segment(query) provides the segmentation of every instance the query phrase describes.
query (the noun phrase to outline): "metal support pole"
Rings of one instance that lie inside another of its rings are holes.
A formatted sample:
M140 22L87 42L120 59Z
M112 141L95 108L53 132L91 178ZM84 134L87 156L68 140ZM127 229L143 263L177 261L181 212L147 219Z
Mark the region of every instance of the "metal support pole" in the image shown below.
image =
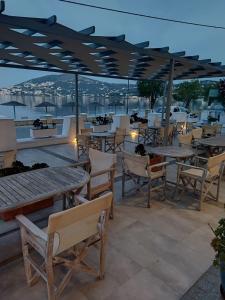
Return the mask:
M78 74L75 74L75 98L76 106L75 104L76 108L76 138L78 137L79 133L79 100L78 85Z
M162 127L163 123L164 116L165 110L165 104L166 100L167 88L167 83L165 80L164 85L163 97L162 110L161 125Z
M128 116L129 108L129 87L130 87L129 83L129 79L128 78L127 92L127 97L126 101L127 99L126 103L127 101L126 106L126 113Z
M174 70L174 58L170 59L170 70L168 83L167 94L166 111L165 129L164 138L164 145L167 145L168 143L169 124L170 122L170 110L172 99L173 82Z

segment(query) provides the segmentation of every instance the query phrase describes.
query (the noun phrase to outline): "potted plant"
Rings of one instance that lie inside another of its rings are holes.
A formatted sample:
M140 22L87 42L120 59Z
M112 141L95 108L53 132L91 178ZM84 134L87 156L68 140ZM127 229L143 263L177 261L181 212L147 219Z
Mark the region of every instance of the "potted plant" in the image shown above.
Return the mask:
M211 244L211 245L215 251L216 252L214 261L214 265L220 267L221 283L221 288L220 286L221 292L225 300L225 218L220 219L220 220L216 229L211 228L215 236L212 241Z

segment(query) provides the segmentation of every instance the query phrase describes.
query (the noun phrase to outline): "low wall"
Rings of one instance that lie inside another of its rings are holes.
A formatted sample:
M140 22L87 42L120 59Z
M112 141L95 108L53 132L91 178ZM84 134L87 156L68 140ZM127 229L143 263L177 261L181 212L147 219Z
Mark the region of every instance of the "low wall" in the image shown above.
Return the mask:
M24 149L40 147L54 145L60 144L64 144L69 143L69 138L66 136L58 135L56 136L44 138L34 138L36 139L29 138L17 139L17 149Z

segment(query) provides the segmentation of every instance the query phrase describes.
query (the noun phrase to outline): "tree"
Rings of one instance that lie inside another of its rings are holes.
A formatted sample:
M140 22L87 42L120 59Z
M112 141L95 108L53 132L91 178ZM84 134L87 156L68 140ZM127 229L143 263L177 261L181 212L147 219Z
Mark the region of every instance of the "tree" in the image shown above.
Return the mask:
M142 80L137 82L137 87L140 98L141 97L147 98L149 101L149 105L150 109L153 109L157 98L158 97L163 95L163 91L164 87L163 82L158 80Z
M225 80L220 80L218 84L219 94L218 100L225 108Z
M213 102L218 98L216 97L214 97L210 96L210 91L213 90L218 90L218 83L214 82L210 82L212 83L209 83L205 85L204 85L203 89L203 93L204 101L208 103L208 105L209 107L212 103Z
M174 95L176 100L184 102L186 108L189 108L191 101L198 99L202 94L203 90L201 84L198 80L192 80L194 81L187 82L183 82L177 85L174 92L176 94Z

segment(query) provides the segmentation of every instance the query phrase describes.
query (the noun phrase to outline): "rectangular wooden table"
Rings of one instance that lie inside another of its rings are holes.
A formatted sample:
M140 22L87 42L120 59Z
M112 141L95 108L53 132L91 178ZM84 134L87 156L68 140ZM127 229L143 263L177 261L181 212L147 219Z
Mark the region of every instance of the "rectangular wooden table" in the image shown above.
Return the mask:
M24 213L28 207L32 208L36 207L37 211L37 204L43 203L55 196L74 190L81 189L89 180L89 174L82 169L70 167L57 167L53 168L47 168L21 173L0 178L0 217L6 220L11 218L17 214ZM27 212L31 212L28 208Z

